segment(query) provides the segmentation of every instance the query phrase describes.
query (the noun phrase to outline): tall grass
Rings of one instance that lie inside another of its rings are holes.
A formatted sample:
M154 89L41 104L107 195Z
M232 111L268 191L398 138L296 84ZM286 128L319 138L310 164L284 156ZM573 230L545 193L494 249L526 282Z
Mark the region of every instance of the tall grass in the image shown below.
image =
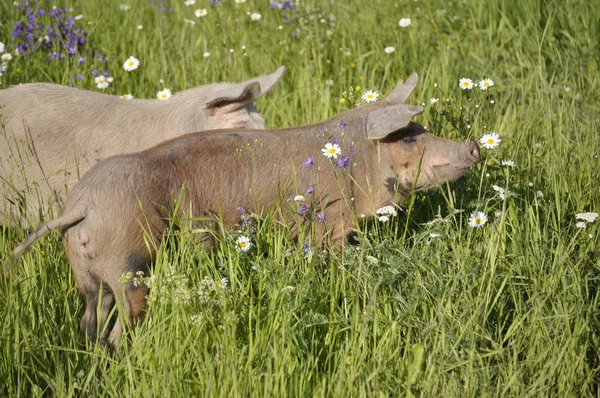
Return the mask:
M481 152L485 160L457 183L406 198L406 218L361 226L358 242L342 251L310 249L308 255L271 213L263 215L252 238L256 247L248 254L237 252L227 232L210 251L195 241L188 228L168 233L158 251L146 320L129 336L129 346L117 355L86 343L78 331L84 303L76 288L57 233L39 242L16 264L11 282L0 291L0 396L433 396L456 397L507 396L598 396L600 356L598 221L576 229L575 213L600 210L599 174L600 10L588 1L427 1L349 0L345 2L304 0L294 13L271 9L267 1L249 0L241 4L226 0L219 7L202 0L187 8L182 1L163 2L173 11L156 11L158 1L132 0L130 11L120 11L119 5L83 0L55 2L85 16L77 24L88 31L84 65L73 60L51 61L40 51L12 58L0 81L3 86L43 80L96 90L91 71L109 69L114 81L105 92L152 99L163 86L175 91L218 80L240 81L287 65L285 80L257 104L271 128L316 122L351 107L338 101L343 92L358 85L384 94L414 71L421 79L412 103L426 103L426 113L417 120L448 139L477 139L490 130L501 133L501 146ZM12 26L21 14L11 2L0 3L0 41L13 49ZM496 85L487 92L460 92L457 79L491 77ZM0 260L26 236L27 231L5 228L0 235ZM476 209L486 212L490 221L479 230L468 227L468 216ZM128 74L121 66L130 54L140 58L141 68ZM513 193L501 201L492 187L495 183ZM403 29L397 25L401 17L410 17L413 25ZM208 8L207 17L193 17L196 8ZM499 160L514 160L515 168L498 166ZM246 12L261 12L261 21L252 21ZM442 100L438 108L427 105L432 96ZM103 54L107 61L93 60L92 52ZM385 46L395 46L395 53L384 54ZM197 21L195 27L183 22L183 17ZM72 80L77 73L86 76L81 82Z

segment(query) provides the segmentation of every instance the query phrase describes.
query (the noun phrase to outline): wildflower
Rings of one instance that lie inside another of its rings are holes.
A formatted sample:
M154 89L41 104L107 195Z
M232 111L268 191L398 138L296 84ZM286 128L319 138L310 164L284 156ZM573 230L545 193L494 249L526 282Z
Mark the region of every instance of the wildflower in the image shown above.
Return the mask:
M389 221L389 216L385 215L381 215L380 217L379 215L379 221L381 222L385 222Z
M356 86L355 89L356 93L357 92L361 90L361 86Z
M401 18L399 21L399 26L403 28L405 28L411 25L412 23L411 19L409 18Z
M496 185L493 185L492 187L497 193L498 191L499 197L500 199L504 200L506 195L505 189Z
M303 163L305 167L306 166L307 167L311 165L314 165L313 161L313 157L311 156L309 156L307 160Z
M245 0L235 0L236 4L246 3L245 2L247 1Z
M4 43L0 42L0 53L4 52L5 47Z
M515 167L515 162L511 160L501 160L501 161L500 165L502 166Z
M310 251L309 247L305 246L303 249L303 253L306 255L307 255L311 252Z
M165 88L157 93L157 98L161 100L165 100L169 99L172 95L171 91L167 88Z
M340 145L330 143L326 143L328 144L325 144L325 148L322 149L323 155L327 157L328 158L332 158L337 159L338 155L342 154L341 153L341 150L339 146Z
M125 94L120 97L127 100L132 100L133 98L132 94Z
M598 216L598 213L592 212L588 212L584 213L577 213L576 215L576 219L581 220L588 221L586 222L592 223L595 221Z
M102 75L95 77L95 82L98 88L103 89L107 88L109 84L109 83L106 78Z
M211 56L211 52L204 52L203 57L206 58Z
M377 101L379 94L376 92L369 90L362 95L362 99L366 102L369 103Z
M121 5L120 6L120 10L123 11L127 11L131 9L131 5L123 4Z
M227 278L223 277L220 282L217 282L217 286L218 286L224 289L227 288L229 282Z
M577 222L575 226L577 227L575 228L581 229L585 229L586 227L586 226L585 222L581 221L579 222Z
M251 20L253 21L257 21L261 19L262 18L261 14L257 13L252 13L250 16Z
M334 85L334 81L331 79L329 79L325 81L325 85L328 86L332 86Z
M499 142L501 142L501 139L500 139L498 134L493 132L484 135L479 141L483 146L484 148L488 149L492 149L499 145Z
M388 205L389 206L385 206L376 210L376 214L381 215L386 215L397 216L397 211L394 206Z
M314 188L313 186L309 186L309 187L306 191L307 194L312 194L314 192Z
M237 208L236 208L239 212L244 213L246 213L246 209L242 206L237 206Z
M199 9L195 11L195 16L198 17L203 17L207 15L207 10L205 9Z
M247 252L251 248L252 244L249 237L243 236L239 236L236 242L236 249L239 251L243 252Z
M138 30L142 30L143 29L143 25L138 25L137 28Z
M438 104L439 100L439 98L430 98L429 102L431 106L436 106Z
M307 206L303 204L300 208L298 213L300 217L302 217L306 214L305 213L308 209L308 207Z
M12 55L9 53L5 53L4 55L3 53L1 57L0 57L3 62L6 62L11 60L12 59Z
M294 201L298 202L302 202L305 201L305 197L302 195L297 195L294 197Z
M185 24L186 23L187 23L191 25L191 26L195 26L196 25L196 21L188 19L184 17L183 19Z
M339 126L339 128L343 130L348 125L345 123L340 123Z
M389 46L384 48L384 52L387 54L391 54L395 52L395 48L391 46Z
M473 228L478 228L483 226L487 221L487 217L483 212L477 211L471 215L469 222L469 226Z
M544 198L544 195L542 191L537 191L536 194L538 197L543 198Z
M350 156L345 156L345 157L338 160L335 163L338 168L345 169L349 166L350 160Z
M429 237L432 238L436 238L441 236L441 234L434 232L433 232L429 234Z
M339 101L340 104L344 104L346 101L346 99L344 98L340 98Z
M194 0L186 0L184 4L187 6L190 6L195 4L197 2Z
M466 89L470 90L472 89L474 85L472 80L468 78L461 78L459 81L459 85L461 89L465 90Z
M325 222L327 218L326 214L321 212L317 214L317 221L320 223Z
M494 86L494 82L490 78L486 78L478 83L479 84L479 88L484 91L493 86Z
M123 66L126 71L132 71L138 68L139 64L139 60L136 58L132 56L130 56L125 62Z

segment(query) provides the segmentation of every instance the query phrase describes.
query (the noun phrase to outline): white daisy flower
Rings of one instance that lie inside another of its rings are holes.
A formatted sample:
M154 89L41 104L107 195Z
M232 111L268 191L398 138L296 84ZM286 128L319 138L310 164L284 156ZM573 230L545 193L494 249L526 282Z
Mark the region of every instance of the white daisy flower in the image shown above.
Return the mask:
M576 214L576 219L581 220L588 221L586 222L592 223L597 219L598 215L598 213L592 212L588 212L584 213L580 213Z
M207 9L197 9L195 12L195 16L198 17L203 17L207 15Z
M488 220L486 215L483 212L477 211L476 212L472 214L469 220L469 226L473 228L478 228L483 226L487 221Z
M132 100L134 97L133 98L132 94L125 94L120 97L127 100Z
M206 58L211 56L211 52L204 52L203 56Z
M4 52L5 47L4 43L0 42L0 53Z
M484 135L479 141L483 146L484 148L488 149L492 149L499 145L501 141L498 134L494 132L492 132Z
M194 0L186 0L184 4L187 6L191 6L195 4L197 2Z
M238 251L245 252L249 251L252 245L252 244L249 237L243 236L241 236L237 239L236 244L236 248Z
M487 78L477 83L479 84L479 88L484 91L493 86L494 86L494 83L492 79L488 78Z
M367 90L362 96L362 99L367 103L369 103L376 102L378 98L379 94L376 92L371 90Z
M169 99L172 95L171 91L167 88L165 88L157 93L157 98L161 100L165 100Z
M132 56L130 56L125 62L123 66L126 71L132 71L138 68L139 64L139 60L136 58Z
M439 100L439 98L431 98L430 97L429 102L431 106L436 106L438 104Z
M386 206L385 206L376 210L376 214L381 215L388 215L397 216L397 211L394 206L390 205Z
M4 55L3 53L1 57L0 57L3 62L6 62L11 60L12 59L12 55L9 53L5 53Z
M342 154L341 153L341 149L338 144L327 143L326 145L325 143L325 148L322 149L323 155L327 157L328 158L332 158L337 159L338 155Z
M257 21L261 19L262 18L261 14L257 13L252 13L250 16L251 20L253 21Z
M98 88L103 89L107 88L109 85L109 81L108 83L107 78L101 75L94 78L95 82Z
M395 48L391 46L389 46L384 48L384 52L387 54L391 54L395 52Z
M474 84L472 80L468 78L461 78L459 81L459 87L464 90L467 89L471 90L473 88Z
M412 23L411 19L409 18L401 18L399 21L399 26L403 28L409 27Z
M296 195L293 200L297 202L301 202L305 201L305 197L302 195Z

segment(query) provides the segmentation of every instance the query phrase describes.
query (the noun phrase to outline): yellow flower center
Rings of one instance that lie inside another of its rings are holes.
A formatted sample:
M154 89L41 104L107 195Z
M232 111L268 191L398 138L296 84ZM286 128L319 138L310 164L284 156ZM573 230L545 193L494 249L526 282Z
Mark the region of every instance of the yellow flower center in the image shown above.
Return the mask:
M483 83L484 87L489 87L489 82L485 82Z
M129 66L134 66L134 62L132 61L130 61L129 64Z
M331 147L333 148L329 148L328 151L330 154L335 154L336 152L335 148Z
M241 242L240 243L240 248L244 249L246 247L247 243L243 241Z
M374 95L372 94L368 94L367 97L368 98L370 99L374 97Z
M480 224L482 223L482 219L478 218L475 220L475 224L479 225Z
M492 138L489 138L487 141L488 144L494 144L495 142L496 141Z
M464 82L463 85L464 86L466 87L469 86L469 82Z

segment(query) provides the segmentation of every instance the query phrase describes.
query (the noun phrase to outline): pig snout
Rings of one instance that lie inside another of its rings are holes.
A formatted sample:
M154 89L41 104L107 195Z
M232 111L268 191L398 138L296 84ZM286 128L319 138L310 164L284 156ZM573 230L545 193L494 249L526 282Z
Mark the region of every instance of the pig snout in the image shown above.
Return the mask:
M480 151L476 141L472 140L470 140L467 144L467 155L468 159L472 161L472 165L477 163L481 160L480 155Z

